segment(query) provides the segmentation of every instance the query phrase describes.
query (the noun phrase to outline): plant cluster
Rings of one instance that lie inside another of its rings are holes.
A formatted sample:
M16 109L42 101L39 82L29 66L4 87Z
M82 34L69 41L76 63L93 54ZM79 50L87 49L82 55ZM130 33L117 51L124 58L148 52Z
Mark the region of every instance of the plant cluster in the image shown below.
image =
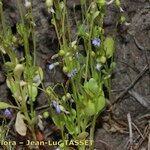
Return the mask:
M51 105L54 109L52 112L52 118L55 124L62 130L63 140L70 138L70 134L74 140L79 139L85 140L89 136L91 141L93 140L95 123L98 116L102 112L106 105L106 98L104 94L104 86L109 92L111 87L110 80L111 74L116 64L113 61L113 56L115 48L115 44L112 37L105 37L104 34L103 24L106 6L106 1L93 1L89 3L85 1L81 0L81 9L82 15L81 19L77 20L75 8L74 7L74 11L76 26L76 35L72 36L71 24L70 24L66 1L54 1L49 4L47 0L47 5L49 10L52 14L52 24L54 25L58 40L60 49L57 55L53 55L53 60L57 57L61 57L61 62L57 62L57 64L61 65L63 71L67 78L65 85L63 85L64 93L63 97L54 92L52 87L47 87L47 92L51 100ZM56 63L49 65L49 69L52 70ZM78 146L78 149L84 149L84 146ZM86 133L88 128L90 128L90 133ZM91 145L91 150L93 147Z
M104 89L110 93L111 85L111 76L112 72L115 67L115 63L113 57L115 49L115 43L113 37L105 36L104 33L103 23L105 15L107 2L104 0L94 0L92 1L80 0L81 14L80 18L76 11L76 5L73 10L76 34L73 33L67 6L67 0L46 0L46 4L48 11L52 16L51 23L55 29L59 45L58 53L50 58L54 60L59 57L59 61L55 61L54 63L48 65L48 69L52 70L59 65L61 67L66 79L65 83L61 83L54 86L50 86L41 88L39 87L42 83L43 79L43 69L36 65L36 55L35 30L35 25L32 13L32 5L30 1L26 0L25 5L27 12L26 16L22 13L22 9L19 0L17 0L18 7L20 14L20 21L17 25L17 32L14 36L9 26L5 22L3 11L3 3L0 1L1 26L2 30L0 34L0 50L2 58L3 58L7 85L10 90L15 101L15 103L0 102L0 109L7 110L7 115L11 114L10 108L15 109L15 113L16 117L15 126L16 131L22 136L26 136L27 132L32 133L32 138L36 141L35 130L35 126L38 122L38 117L34 108L34 104L37 98L39 88L48 96L48 102L50 110L49 112L44 112L43 116L46 118L50 116L56 126L60 129L62 138L60 148L63 149L68 149L65 144L65 140L83 140L87 139L94 140L94 134L96 119L105 108L107 104L107 100ZM55 92L55 87L59 85L63 88L63 96L60 94ZM23 47L22 53L19 56L17 50L19 46ZM79 150L85 150L85 145L77 145ZM29 38L32 38L32 46L29 45ZM116 0L116 5L120 6L119 0ZM93 144L89 148L92 150L94 145Z

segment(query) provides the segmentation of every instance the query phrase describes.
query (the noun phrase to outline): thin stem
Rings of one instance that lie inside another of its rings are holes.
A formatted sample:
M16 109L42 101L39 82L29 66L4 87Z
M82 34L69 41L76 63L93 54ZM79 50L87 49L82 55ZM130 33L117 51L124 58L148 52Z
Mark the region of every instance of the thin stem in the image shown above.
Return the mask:
M66 11L65 13L65 6L64 9L62 21L62 32L63 36L62 34L63 41L64 49L66 49L66 35L65 26L65 22L66 14L65 16ZM66 0L64 0L65 5L66 4Z
M64 131L64 127L62 127L61 130L62 139L64 143L64 150L67 150L67 147L65 143L66 139L65 138Z
M30 57L29 59L30 55L29 48L29 44L28 39L27 30L25 26L24 18L22 10L21 6L22 7L20 2L18 1L20 0L17 0L17 3L20 15L21 19L21 22L25 30L23 33L23 40L24 44L25 54L27 63L27 67L28 66L32 65L30 63Z
M87 55L86 64L86 72L85 83L87 81L88 73L88 69L89 65L91 62L90 51L91 53L91 38L92 34L93 22L93 18L90 24L90 31L88 43ZM92 65L90 68L92 69Z
M93 141L94 139L95 126L97 117L97 115L95 115L93 119L92 124L90 130L90 140ZM93 150L94 149L94 145L93 142L90 146L90 150Z
M61 43L59 34L58 29L55 18L54 14L52 14L53 18L53 24L55 28L55 30L59 44L61 47Z
M33 64L35 67L36 63L36 40L35 31L34 24L33 11L32 7L30 8L31 16L31 22L32 34L33 48L33 53L34 59Z
M67 23L67 28L68 32L67 30L68 34L68 39L70 43L71 41L71 34L70 36L71 32L71 26L70 25L68 12L65 4L65 11Z

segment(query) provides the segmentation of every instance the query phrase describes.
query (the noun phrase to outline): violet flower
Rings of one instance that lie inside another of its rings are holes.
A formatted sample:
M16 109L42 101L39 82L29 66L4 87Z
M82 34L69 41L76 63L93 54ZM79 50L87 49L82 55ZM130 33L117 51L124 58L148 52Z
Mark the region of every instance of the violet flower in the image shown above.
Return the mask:
M55 63L50 64L49 63L48 68L50 71L54 69L55 67L59 65L59 62L55 62Z
M9 109L5 109L3 115L4 113L4 116L8 118L12 117L12 113Z
M94 38L92 41L92 43L95 47L99 47L101 43L101 42L100 38Z
M58 114L61 113L61 109L59 103L56 101L52 101L52 106L55 110L57 114L58 112Z

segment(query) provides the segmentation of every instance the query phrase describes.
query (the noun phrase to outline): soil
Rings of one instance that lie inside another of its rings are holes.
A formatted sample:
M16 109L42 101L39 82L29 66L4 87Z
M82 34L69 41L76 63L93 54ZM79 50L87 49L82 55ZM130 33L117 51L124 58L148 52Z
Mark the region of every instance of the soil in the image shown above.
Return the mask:
M114 5L109 5L107 11L104 23L105 31L105 35L112 35L116 40L116 48L115 59L117 66L112 75L112 85L111 96L109 100L110 106L97 121L95 136L95 150L126 150L131 148L135 150L147 150L149 145L148 141L150 140L149 134L150 104L150 0L121 0L123 12L120 12L118 8ZM47 68L47 60L58 51L58 43L54 29L50 23L51 16L47 12L44 4L45 0L33 0L33 13L36 25L37 56L37 64L41 66L45 72L45 79L44 84L49 85L54 84L63 80L63 76L59 70L59 68L54 72L49 72ZM15 0L4 0L4 7L5 15L9 24L13 29L18 21L19 17ZM1 60L0 69L0 95L1 99L9 100L9 92L6 86L4 73L3 75L2 61ZM38 97L38 102L37 107L47 103L46 98L42 92ZM68 6L70 10L73 8L73 4L79 6L79 0L68 0ZM122 14L127 18L127 24L120 24L118 20ZM132 141L131 140L129 128L129 119L131 119L133 128ZM47 123L45 123L47 130L46 132L50 132L51 127L47 128Z

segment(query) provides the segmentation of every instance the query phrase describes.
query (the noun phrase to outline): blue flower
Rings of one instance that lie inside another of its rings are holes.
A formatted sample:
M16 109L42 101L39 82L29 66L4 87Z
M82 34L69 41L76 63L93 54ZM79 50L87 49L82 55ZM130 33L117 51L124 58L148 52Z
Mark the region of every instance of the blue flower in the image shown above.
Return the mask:
M55 63L50 64L49 63L48 68L50 71L54 69L55 67L59 65L59 62L55 62Z
M49 70L51 70L55 67L54 64L49 64L48 67Z
M8 118L12 117L12 113L9 109L5 109L4 112L5 117L9 117Z
M61 113L61 109L59 103L56 101L52 101L52 106L55 110L57 114L58 112L58 114Z
M78 73L78 69L77 68L73 69L70 73L67 74L68 78L72 78L73 77Z
M100 38L94 38L92 41L92 43L95 47L99 47L101 43L101 42Z

